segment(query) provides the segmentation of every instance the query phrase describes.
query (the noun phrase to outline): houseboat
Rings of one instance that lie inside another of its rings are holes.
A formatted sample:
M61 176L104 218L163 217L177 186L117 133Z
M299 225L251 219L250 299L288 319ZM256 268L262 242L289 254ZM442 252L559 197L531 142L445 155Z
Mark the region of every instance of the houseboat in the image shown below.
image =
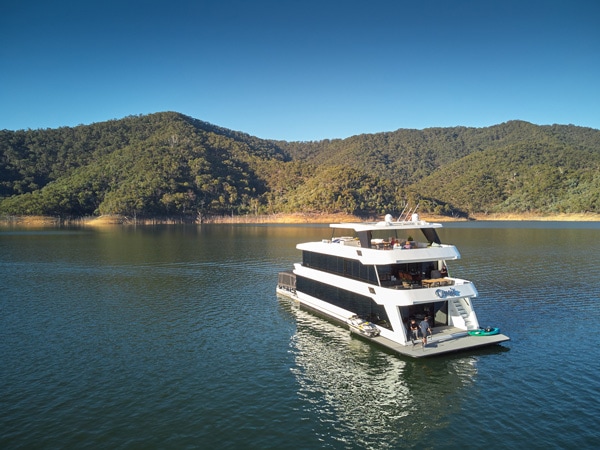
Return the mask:
M442 243L436 231L443 225L422 220L416 213L395 222L391 215L386 215L384 221L374 222L331 224L331 236L320 241L301 243L296 246L302 253L302 262L295 263L293 270L279 273L277 293L291 298L302 306L345 326L369 340L401 354L416 357L430 356L496 344L510 340L498 328L496 333L475 332L482 329L474 308L473 299L479 296L473 282L449 275L448 263L460 258L460 253L454 245ZM408 326L412 318L421 323L427 317L429 330L424 343L421 339L415 340ZM376 329L366 334L356 327L357 319L368 323Z

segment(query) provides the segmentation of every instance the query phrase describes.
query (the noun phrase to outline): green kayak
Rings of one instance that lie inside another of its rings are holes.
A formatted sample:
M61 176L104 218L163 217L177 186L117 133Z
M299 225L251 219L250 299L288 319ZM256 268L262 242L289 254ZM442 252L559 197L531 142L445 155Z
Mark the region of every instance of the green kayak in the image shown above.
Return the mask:
M468 334L474 336L484 336L495 335L500 333L500 329L496 327L486 327L488 328L483 328L475 330L472 330L468 331Z

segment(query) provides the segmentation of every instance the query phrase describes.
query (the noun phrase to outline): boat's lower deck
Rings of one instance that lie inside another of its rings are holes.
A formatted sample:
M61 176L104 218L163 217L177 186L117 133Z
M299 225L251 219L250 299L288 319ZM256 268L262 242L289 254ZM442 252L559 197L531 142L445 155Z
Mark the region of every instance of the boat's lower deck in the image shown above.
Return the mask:
M492 345L510 340L510 338L501 334L486 336L470 336L466 331L453 327L434 327L432 330L433 335L429 338L426 346L423 346L421 340L415 341L415 344L403 345L381 336L366 339L402 355L418 358L433 356L441 354L461 351L474 348Z
M485 336L472 336L465 330L451 326L438 326L432 328L432 335L428 340L427 345L423 346L420 339L413 344L403 345L382 336L372 337L366 337L350 328L350 331L358 336L373 342L387 349L402 355L418 358L438 355L493 345L510 340L508 336L500 334ZM313 311L320 316L324 313L301 302L298 298L294 291L285 289L278 288L277 293L298 302L305 310ZM345 327L349 327L347 323L338 320L333 317L327 316L328 318Z

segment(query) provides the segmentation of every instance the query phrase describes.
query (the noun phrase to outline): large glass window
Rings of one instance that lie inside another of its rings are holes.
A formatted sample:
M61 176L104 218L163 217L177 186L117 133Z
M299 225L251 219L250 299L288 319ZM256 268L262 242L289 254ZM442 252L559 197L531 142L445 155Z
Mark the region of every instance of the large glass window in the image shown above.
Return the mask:
M400 307L401 314L404 321L407 321L412 318L420 320L424 317L429 316L434 320L430 323L432 327L439 326L444 326L448 325L448 301L439 301L441 302L436 302L414 305L404 307Z
M374 266L368 265L363 265L360 261L346 258L305 251L303 253L303 265L309 267L331 273L367 282L373 284L378 284Z
M384 307L375 303L372 298L319 282L297 275L296 286L298 292L302 292L354 313L365 319L384 327L391 329L387 315Z

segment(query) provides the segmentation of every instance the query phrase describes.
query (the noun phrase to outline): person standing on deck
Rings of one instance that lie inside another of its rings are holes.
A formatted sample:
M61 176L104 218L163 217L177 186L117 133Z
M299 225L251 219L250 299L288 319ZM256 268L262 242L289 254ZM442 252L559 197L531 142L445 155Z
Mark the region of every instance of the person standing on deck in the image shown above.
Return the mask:
M420 323L419 325L421 330L423 346L426 346L427 342L427 334L432 335L432 332L428 321L429 317L427 315Z
M419 327L415 320L416 319L411 319L410 323L409 324L409 328L413 345L415 345L415 341L418 341L418 333Z

